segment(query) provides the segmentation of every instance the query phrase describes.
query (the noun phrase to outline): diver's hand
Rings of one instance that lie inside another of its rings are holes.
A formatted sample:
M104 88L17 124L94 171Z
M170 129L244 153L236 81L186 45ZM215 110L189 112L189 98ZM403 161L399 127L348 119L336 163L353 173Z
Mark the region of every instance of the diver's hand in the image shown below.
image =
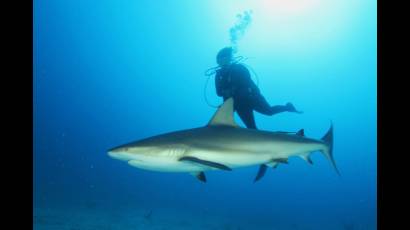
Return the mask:
M290 103L288 103L285 105L287 109L288 112L293 112L298 113L300 114L304 112L300 111L297 111L292 103L288 102Z

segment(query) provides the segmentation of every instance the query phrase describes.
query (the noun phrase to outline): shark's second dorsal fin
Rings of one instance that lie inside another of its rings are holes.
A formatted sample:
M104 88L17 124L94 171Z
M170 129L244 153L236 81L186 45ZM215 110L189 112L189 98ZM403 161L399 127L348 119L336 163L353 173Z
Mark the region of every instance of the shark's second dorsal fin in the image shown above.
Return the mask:
M296 135L301 136L305 136L304 133L304 129L300 129L296 134Z
M209 120L208 126L212 126L223 125L228 126L239 127L234 120L234 101L232 97L228 99L218 108L218 109L210 121Z

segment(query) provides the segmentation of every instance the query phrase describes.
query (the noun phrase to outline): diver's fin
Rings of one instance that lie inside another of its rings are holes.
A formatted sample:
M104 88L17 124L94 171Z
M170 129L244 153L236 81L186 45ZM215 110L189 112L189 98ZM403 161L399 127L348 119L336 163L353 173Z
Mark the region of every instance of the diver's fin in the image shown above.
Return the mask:
M208 126L224 125L227 126L239 127L239 126L234 120L234 101L232 97L228 99L218 108L218 109L215 113L210 121L209 120Z
M288 159L286 158L276 158L278 159L274 159L271 161L279 163L288 164Z
M304 133L304 129L300 129L296 134L296 135L301 136L305 136Z
M265 175L267 167L265 164L261 164L259 168L258 172L254 180L254 183L259 180Z
M200 164L211 167L219 169L228 171L232 171L232 169L222 164L210 161L203 160L195 157L186 156L181 158L180 157L179 161L187 161Z
M206 183L206 177L204 173L205 172L199 171L201 172L191 172L190 174L194 176L199 180L204 183Z

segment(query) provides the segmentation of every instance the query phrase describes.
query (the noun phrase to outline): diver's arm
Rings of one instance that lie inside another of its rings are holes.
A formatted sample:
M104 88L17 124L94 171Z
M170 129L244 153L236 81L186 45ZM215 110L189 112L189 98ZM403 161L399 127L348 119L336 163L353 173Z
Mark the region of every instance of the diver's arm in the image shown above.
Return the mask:
M223 97L226 98L230 96L231 92L231 91L228 86L227 88L226 85L222 80L221 76L218 73L215 77L215 84L216 92L219 97Z
M215 84L216 92L219 97L222 97L222 90L220 76L219 74L216 74L215 79Z

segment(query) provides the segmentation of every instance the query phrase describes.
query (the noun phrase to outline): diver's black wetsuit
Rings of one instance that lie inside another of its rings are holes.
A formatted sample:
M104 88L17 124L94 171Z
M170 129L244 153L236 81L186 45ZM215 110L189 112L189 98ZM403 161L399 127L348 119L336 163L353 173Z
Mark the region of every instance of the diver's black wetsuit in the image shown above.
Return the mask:
M287 111L287 107L281 105L275 106L271 106L261 94L258 88L251 79L250 74L247 68L240 64L232 64L218 70L216 74L215 81L216 90L218 96L223 97L224 101L230 97L234 97L234 108L246 126L252 129L257 129L254 117L253 110L266 115L274 115L274 114Z

